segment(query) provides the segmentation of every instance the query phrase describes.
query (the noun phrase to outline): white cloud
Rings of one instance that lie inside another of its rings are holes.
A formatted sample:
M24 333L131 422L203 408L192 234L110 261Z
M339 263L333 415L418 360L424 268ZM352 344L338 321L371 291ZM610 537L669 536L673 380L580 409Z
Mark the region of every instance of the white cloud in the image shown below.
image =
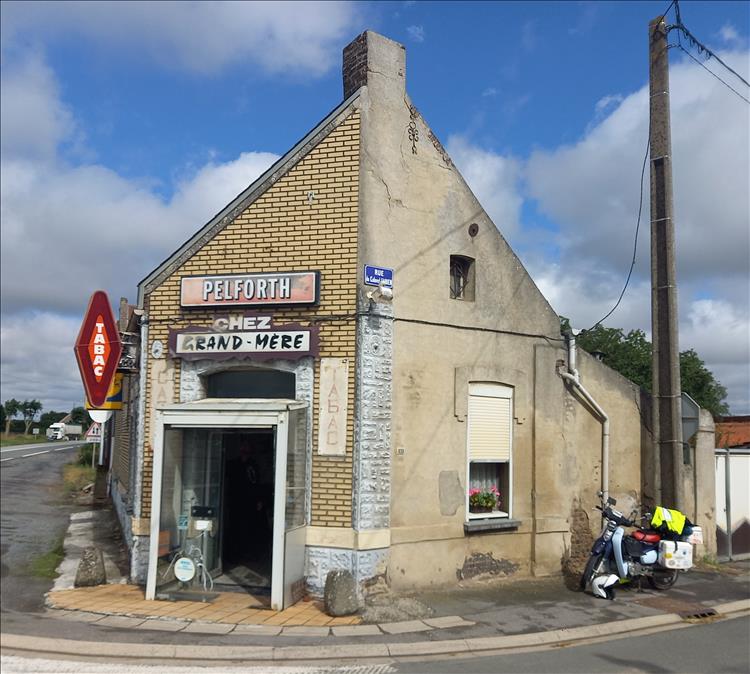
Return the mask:
M726 299L689 299L699 291L695 284L684 284L680 289L678 301L679 313L680 350L694 349L718 381L727 388L731 411L736 414L747 413L750 408L750 309L745 302L732 303ZM543 294L558 313L570 317L574 329L590 328L611 310L621 290L624 278L613 273L550 262L542 258L536 258L528 265L529 271ZM621 327L625 330L642 329L651 338L650 311L650 280L641 280L631 283L616 313L604 324Z
M734 46L742 43L742 40L736 28L730 23L725 23L719 30L718 34L720 39L728 45L730 46Z
M114 303L121 296L135 299L136 283L260 175L279 157L268 152L247 152L226 163L209 162L176 184L171 199L165 199L153 190L153 181L127 179L106 167L96 164L70 165L60 158L58 148L74 137L76 126L72 115L61 102L55 77L39 58L35 57L3 69L2 157L0 161L1 278L2 292L2 384L5 397L39 397L47 409L81 403L72 345L88 298L93 289L104 288Z
M593 120L578 143L533 152L526 162L487 151L456 135L449 140L448 150L467 181L499 228L520 251L530 273L553 307L580 328L590 327L612 309L621 291L632 257L641 170L648 136L648 91L646 87L627 96L611 95L601 98ZM750 412L750 286L750 205L747 188L750 183L750 132L745 104L693 63L679 63L671 68L672 128L681 350L693 348L729 391L729 402L734 413ZM650 331L649 175L647 165L637 262L627 293L606 325ZM524 196L535 199L538 212L560 228L556 231L532 222L518 223ZM738 70L747 69L747 53L733 52L721 56Z
M595 27L599 14L600 8L597 3L589 1L585 1L578 4L580 10L575 25L568 28L568 34L572 36L578 37L586 35Z
M522 200L519 190L519 182L521 175L521 163L515 158L502 156L472 145L465 137L454 135L448 138L447 151L465 179L495 224L505 237L511 240L518 231Z
M622 102L623 98L621 94L615 94L611 95L607 95L598 100L595 106L595 112L598 116L602 114L613 106L617 105Z
M53 72L44 62L39 54L32 53L13 67L3 67L1 84L2 92L0 99L1 140L2 156L24 156L37 159L54 157L58 145L62 140L71 136L74 126L72 114L59 98L59 88Z
M413 41L421 43L425 41L425 33L423 25L411 25L406 28L408 34Z
M297 71L318 75L324 73L338 60L342 41L352 33L359 20L356 3L345 2L68 2L2 2L2 37L6 48L22 39L87 40L106 50L112 50L150 59L165 67L209 74L235 64L251 62L270 73Z
M748 343L750 252L750 204L748 200L750 130L747 123L747 108L733 94L695 65L680 63L670 68L675 216L681 326L680 349L694 348L730 392L729 400L734 412L747 411L750 386ZM637 209L640 173L648 134L648 92L646 87L616 102L608 96L599 101L606 117L588 127L583 138L575 144L533 153L526 166L526 186L543 213L559 226L560 259L551 267L541 255L530 265L541 288L559 312L569 316L578 327L587 327L604 315L613 305L620 292L630 262ZM647 167L637 267L623 303L606 324L648 330L650 322L649 259L649 180ZM747 69L747 53L733 52L721 56L738 70Z
M680 64L671 68L671 89L675 212L680 279L691 280L711 276L728 280L748 272L748 153L739 149L750 145L746 106L719 83L696 66ZM549 217L560 223L569 259L588 259L605 268L624 269L629 257L638 204L639 180L648 133L648 92L646 87L624 99L615 110L576 144L533 153L526 168L530 193ZM639 255L647 255L648 224L648 177L646 173L643 246ZM739 54L726 54L726 59L740 69L747 56Z
M728 390L728 397L733 414L750 411L750 312L747 306L736 306L725 300L715 299L703 299L692 302L681 314L685 317L682 322L680 337L681 349L693 348L717 378Z
M224 164L207 164L190 179L178 185L173 197L166 202L146 186L124 178L103 166L94 165L71 167L60 162L37 164L26 161L3 161L0 188L2 195L2 268L3 308L5 312L31 307L48 310L79 311L92 290L103 285L115 298L121 295L133 297L135 283L254 180L278 157L274 154L250 152Z
M497 95L498 93L497 89L493 87L487 87L482 93L482 97L493 97Z
M68 411L74 406L82 405L84 396L73 350L73 346L80 326L80 319L68 318L45 312L37 312L28 314L4 317L0 326L0 344L2 351L2 390L0 398L4 401L10 398L23 399L40 399L45 410Z
M524 51L528 53L533 52L536 47L538 41L536 23L535 21L529 20L522 25L521 34L521 45Z

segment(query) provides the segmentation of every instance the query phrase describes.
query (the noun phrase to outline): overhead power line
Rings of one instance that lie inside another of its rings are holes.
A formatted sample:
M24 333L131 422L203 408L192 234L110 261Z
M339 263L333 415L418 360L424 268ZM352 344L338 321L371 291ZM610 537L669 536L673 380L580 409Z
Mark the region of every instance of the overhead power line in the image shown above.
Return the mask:
M734 75L744 84L750 88L750 83L728 65L718 56L711 50L698 40L684 25L678 18L678 23L669 27L669 30L677 30L684 34L692 46L697 47L699 53L706 54L708 58L712 58L719 62L724 68ZM680 47L685 51L681 44Z
M667 15L672 7L676 5L677 0L672 0L672 1L665 11L663 12L661 16L663 17ZM679 16L679 9L680 8L676 7L676 11L678 16Z
M680 44L676 45L676 46L700 66L704 69L728 88L740 98L747 103L750 104L750 100L744 96L700 61Z
M640 180L640 185L639 206L634 238L633 253L631 262L627 276L622 290L617 301L611 310L602 318L597 321L591 328L582 332L586 332L594 329L610 316L617 309L623 298L630 281L637 257L637 247L640 225L642 214L645 170L648 158L650 145L650 134L649 134L644 155Z
M643 205L643 192L645 172L650 144L649 136L643 161L641 176L639 208L634 239L633 255L625 283L616 303L611 310L588 330L592 330L613 314L620 304L623 298L630 281L636 260L638 238ZM697 47L700 53L705 53L708 57L716 60L745 84L750 87L749 83L711 50L699 41L682 23L678 0L673 0L661 15L665 17L673 6L675 8L676 24L669 27L670 31L674 29L682 32L693 46ZM678 33L678 47L703 68L726 86L744 101L750 104L750 100L746 98L724 80L698 60L689 51L684 48L679 40L679 32Z
M736 89L701 62L682 45L681 34L685 36L691 46L697 48L699 53L706 56L707 60L713 58L746 86L750 87L750 83L736 71L727 64L714 52L695 37L682 21L679 4L678 0L673 0L670 9L674 4L675 10L676 23L668 27L668 31L676 30L678 43L676 46L744 101L750 103L750 100L737 91Z

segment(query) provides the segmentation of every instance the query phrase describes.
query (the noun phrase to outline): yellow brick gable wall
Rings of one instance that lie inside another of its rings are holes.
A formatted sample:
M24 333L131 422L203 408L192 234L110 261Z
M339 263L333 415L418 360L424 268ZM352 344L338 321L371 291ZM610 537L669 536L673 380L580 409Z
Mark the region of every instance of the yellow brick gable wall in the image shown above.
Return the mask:
M210 326L218 310L182 312L180 305L180 278L193 275L319 270L321 274L320 305L315 307L269 309L275 323L298 322L308 325L311 317L354 315L356 309L360 118L359 111L354 111L286 174L145 298L145 308L149 321L149 344L157 339L167 344L169 327L178 328L189 324ZM320 357L344 357L350 359L346 458L317 456L317 418L319 394L319 362L316 358L313 410L313 438L311 522L319 526L351 526L353 425L355 378L355 320L347 319L320 322ZM152 420L147 415L144 432L142 517L150 516L152 449L149 442ZM146 385L146 410L150 410L151 390L151 361L149 357ZM179 401L180 361L175 359L174 400ZM311 202L307 197L311 190L315 194Z

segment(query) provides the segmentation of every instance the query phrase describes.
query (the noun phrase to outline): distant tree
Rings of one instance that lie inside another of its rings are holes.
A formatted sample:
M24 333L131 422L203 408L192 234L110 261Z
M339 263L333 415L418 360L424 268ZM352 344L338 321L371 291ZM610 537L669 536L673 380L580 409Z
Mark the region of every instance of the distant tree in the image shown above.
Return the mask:
M6 416L5 409L3 405L0 405L0 428L4 427L6 422Z
M21 407L21 403L13 398L6 401L3 406L5 414L5 436L8 437L10 432L10 426L13 419L20 411Z
M88 415L86 409L83 407L74 407L70 412L72 424L86 426L88 422Z
M727 394L726 388L717 381L712 373L706 368L705 364L694 350L690 349L680 353L680 365L682 388L702 407L710 411L715 417L729 414L729 407L725 401Z
M51 411L41 414L39 421L39 425L41 429L47 429L52 424L58 422L66 416L66 412L60 412Z
M28 435L31 426L35 419L36 415L40 413L43 408L41 402L38 400L34 399L24 401L21 405L21 414L22 414L25 426L24 434Z
M652 346L642 330L632 330L626 334L621 328L609 328L599 325L590 330L579 333L576 339L578 345L590 353L599 352L603 354L603 362L646 390L651 392L652 384ZM727 391L715 378L693 349L679 353L682 390L687 393L703 408L708 410L716 417L728 414L729 408L725 401ZM563 331L570 326L569 320L561 316L561 327Z

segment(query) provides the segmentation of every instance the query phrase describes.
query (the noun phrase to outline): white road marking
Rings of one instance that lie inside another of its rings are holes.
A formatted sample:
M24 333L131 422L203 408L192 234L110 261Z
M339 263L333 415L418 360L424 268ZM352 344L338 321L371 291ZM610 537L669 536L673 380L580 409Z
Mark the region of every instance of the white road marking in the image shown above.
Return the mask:
M29 445L24 445L22 446L15 447L11 448L8 448L0 450L0 453L5 453L17 451L21 451L29 448Z
M271 672L278 674L391 674L396 672L395 668L387 664L338 666L312 665L296 666L292 665L273 667L253 665L228 666L222 663L218 663L207 666L189 665L161 665L125 663L101 663L70 660L58 660L2 655L2 670L4 674L83 674L131 674L135 673L152 674L209 674L213 672L245 674L267 674Z
M1 459L0 458L0 462L3 462L15 459L21 458L25 458L47 453L52 451L57 452L73 449L78 445L72 444L57 448L45 450L38 452L30 453L18 456L14 456ZM1 450L3 453L8 452L16 452L23 451L23 449L16 447L17 448Z
M20 445L15 447L11 447L0 449L0 454L15 452L26 450L40 445L44 447L44 443L40 443L38 444L32 444ZM76 446L81 443L72 442L66 444L59 449L68 449Z

